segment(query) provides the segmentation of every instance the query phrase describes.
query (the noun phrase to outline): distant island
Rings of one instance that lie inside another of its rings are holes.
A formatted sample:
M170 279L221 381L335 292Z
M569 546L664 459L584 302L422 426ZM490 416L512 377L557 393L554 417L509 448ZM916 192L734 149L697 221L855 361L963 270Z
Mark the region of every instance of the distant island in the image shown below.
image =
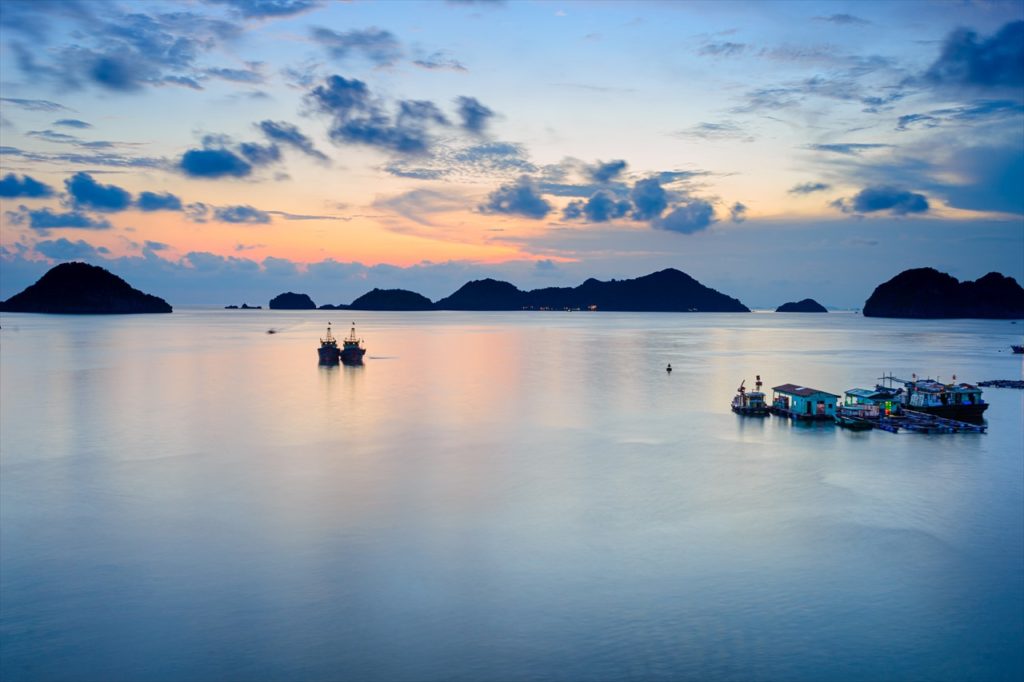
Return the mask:
M240 310L258 310L262 309L262 306L248 306L246 302L241 305L242 306L232 305L225 306L225 309Z
M60 314L116 314L171 313L173 308L163 299L137 290L119 277L100 267L81 262L69 262L54 266L35 283L0 304L0 311Z
M863 306L863 315L869 317L912 318L973 318L1004 319L1024 317L1024 289L1013 278L992 272L975 281L960 281L950 275L931 268L918 268L904 271L876 288Z
M475 280L467 283L451 295L434 303L418 293L400 289L375 289L359 297L349 305L323 305L319 309L332 310L348 309L392 311L429 310L500 311L523 310L595 310L631 312L751 312L740 301L703 285L685 273L671 268L633 279L604 281L589 279L577 287L553 287L524 291L507 282L491 279ZM271 309L311 309L316 307L307 295L287 292L270 301Z
M811 298L806 298L797 302L787 302L778 307L775 312L786 313L828 313L826 308Z
M316 305L308 295L289 292L285 292L271 299L269 303L269 308L276 310L309 310L316 309Z

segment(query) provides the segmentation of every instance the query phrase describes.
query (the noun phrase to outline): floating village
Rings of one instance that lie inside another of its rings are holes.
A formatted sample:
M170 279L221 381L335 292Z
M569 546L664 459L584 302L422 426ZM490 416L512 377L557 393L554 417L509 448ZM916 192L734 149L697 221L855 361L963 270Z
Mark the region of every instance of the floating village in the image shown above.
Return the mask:
M914 375L908 380L889 375L881 376L874 388L850 388L841 396L815 388L787 383L772 388L772 399L769 404L762 389L763 383L760 376L756 376L755 391L746 391L744 379L731 403L732 411L744 416L764 417L770 415L798 421L827 421L852 430L878 429L892 433L902 430L917 433L984 433L987 427L982 416L989 405L983 400L980 386L957 381L954 374L952 384L930 379L921 379Z

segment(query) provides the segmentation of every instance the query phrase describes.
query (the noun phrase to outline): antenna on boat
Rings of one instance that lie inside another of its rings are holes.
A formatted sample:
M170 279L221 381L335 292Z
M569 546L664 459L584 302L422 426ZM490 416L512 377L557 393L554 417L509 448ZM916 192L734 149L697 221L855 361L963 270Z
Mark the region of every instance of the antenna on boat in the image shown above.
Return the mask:
M737 390L738 392L739 393L743 394L745 390L744 386L745 382L745 380L746 379L742 380L740 385Z
M756 391L760 392L763 383L761 379L760 375L756 375L756 380L755 385Z

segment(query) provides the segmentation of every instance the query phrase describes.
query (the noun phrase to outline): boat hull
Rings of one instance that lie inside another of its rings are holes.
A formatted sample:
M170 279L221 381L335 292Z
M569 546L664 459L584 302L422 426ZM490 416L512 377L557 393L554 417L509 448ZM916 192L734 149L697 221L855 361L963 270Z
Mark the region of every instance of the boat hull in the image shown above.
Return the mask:
M973 405L947 405L923 407L913 407L908 409L948 419L975 423L979 423L983 421L983 414L989 406L987 402Z
M340 356L340 351L336 348L318 348L319 364L324 365L335 365L339 364Z
M361 348L347 348L340 352L340 361L346 365L359 365L363 364L363 357L365 354L366 350Z
M769 411L767 407L742 407L734 405L730 407L734 413L746 416L769 416Z

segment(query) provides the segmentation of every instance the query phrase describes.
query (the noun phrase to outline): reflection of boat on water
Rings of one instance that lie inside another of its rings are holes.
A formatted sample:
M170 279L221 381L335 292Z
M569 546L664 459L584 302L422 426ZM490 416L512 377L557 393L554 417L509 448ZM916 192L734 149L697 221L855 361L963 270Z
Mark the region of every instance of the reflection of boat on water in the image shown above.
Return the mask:
M326 336L320 339L321 343L318 349L319 361L320 365L337 365L341 356L335 337L332 335L330 323L328 324Z
M366 349L362 347L362 340L356 336L354 322L349 335L343 341L343 347L340 353L340 358L341 362L347 365L357 365L362 364Z
M952 383L946 384L930 379L919 379L913 374L911 380L900 379L891 375L882 377L882 381L903 383L903 388L896 392L902 409L928 414L948 419L970 422L980 423L989 405L982 398L982 390L977 386L962 382L957 383L955 374Z
M767 416L769 413L768 406L765 401L765 395L761 390L762 382L759 375L756 376L755 391L745 391L745 380L741 381L737 394L733 399L731 405L731 409L738 414L750 416Z

